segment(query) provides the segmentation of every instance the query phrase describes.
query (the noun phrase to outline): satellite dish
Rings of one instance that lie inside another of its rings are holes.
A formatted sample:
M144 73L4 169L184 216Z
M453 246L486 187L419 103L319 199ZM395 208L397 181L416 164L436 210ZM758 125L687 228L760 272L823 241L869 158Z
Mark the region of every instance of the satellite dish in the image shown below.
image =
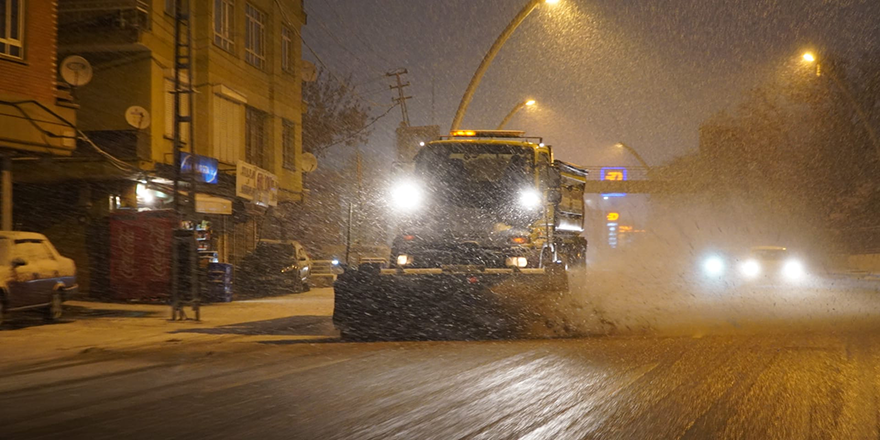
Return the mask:
M318 75L316 66L312 63L306 60L302 60L302 66L301 73L302 81L309 82L313 82L317 80Z
M61 78L71 86L76 87L85 85L91 81L93 75L93 71L89 62L83 57L74 55L66 57L62 62L60 68Z
M151 120L149 112L141 106L130 106L125 112L125 119L128 124L137 129L144 129L150 126Z
M301 160L301 168L303 172L308 173L315 171L317 169L318 163L317 159L315 155L311 153L303 153Z

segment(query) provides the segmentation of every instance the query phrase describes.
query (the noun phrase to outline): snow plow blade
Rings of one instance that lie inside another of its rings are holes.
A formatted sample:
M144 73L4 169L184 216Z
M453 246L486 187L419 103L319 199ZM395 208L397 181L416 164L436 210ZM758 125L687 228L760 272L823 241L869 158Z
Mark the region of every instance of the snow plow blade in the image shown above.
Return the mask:
M473 339L559 336L549 332L561 298L568 293L567 277L563 269L451 269L390 269L362 268L358 270L349 270L339 276L334 286L335 302L333 321L345 339L381 340L420 339Z

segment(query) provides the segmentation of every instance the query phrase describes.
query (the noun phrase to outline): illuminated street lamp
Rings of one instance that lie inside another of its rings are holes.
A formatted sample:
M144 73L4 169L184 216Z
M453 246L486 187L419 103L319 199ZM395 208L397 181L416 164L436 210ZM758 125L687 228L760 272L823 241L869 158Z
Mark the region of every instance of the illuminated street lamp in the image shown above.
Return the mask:
M859 104L852 95L846 86L844 85L832 70L828 75L839 89L844 95L853 107L856 112L879 157L880 155L880 142L874 129L871 125L867 116ZM807 52L802 55L803 62L812 64L816 63L816 76L821 76L821 64L816 56L812 52Z
M625 144L619 141L614 147L626 149L640 164L643 167L650 172L650 166L645 162L641 156L636 150Z
M560 0L530 0L507 26L498 37L483 58L472 78L462 98L451 125L451 130L453 131L459 128L464 116L476 90L483 76L491 63L504 44L525 18L542 3L551 4L556 4Z
M497 127L498 131L499 130L503 129L506 125L518 111L525 107L535 105L536 101L533 99L528 99L516 105L505 117Z

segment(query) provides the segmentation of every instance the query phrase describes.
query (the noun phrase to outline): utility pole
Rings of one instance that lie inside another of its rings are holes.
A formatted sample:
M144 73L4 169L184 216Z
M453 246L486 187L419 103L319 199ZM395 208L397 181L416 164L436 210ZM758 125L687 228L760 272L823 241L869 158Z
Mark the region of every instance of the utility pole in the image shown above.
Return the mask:
M180 227L185 219L192 219L195 212L195 166L191 166L189 172L184 176L182 172L183 132L187 129L190 160L195 160L193 117L194 102L192 84L193 80L192 69L192 29L190 0L175 0L174 74L173 107L174 204L177 221L174 230L172 244L172 319L187 319L183 308L184 294L188 291L196 321L200 319L199 292L197 266L197 244L195 238L195 223L188 230ZM187 203L185 208L181 206L182 198L180 187L182 180L187 184ZM182 99L186 99L187 107L187 114L183 113ZM187 282L183 282L181 272L188 276Z
M3 217L0 221L0 230L9 231L13 231L13 220L12 216L13 206L12 200L13 194L12 162L9 156L1 156L0 163L2 163L2 178L0 178L0 186L2 186L2 208L0 208L0 217Z
M361 151L359 145L356 149L355 161L356 173L356 187L354 193L353 199L349 201L348 223L347 226L346 239L345 262L350 265L352 264L350 259L352 251L354 225L355 219L355 209L360 207L362 198L362 181L363 177Z
M386 76L391 77L396 77L396 84L388 87L393 90L397 89L398 93L397 97L392 98L392 101L396 102L400 106L402 114L402 126L410 126L410 124L406 104L406 100L411 99L413 96L405 96L404 88L410 86L410 82L402 83L401 76L408 73L407 69L399 69L395 71L386 73Z

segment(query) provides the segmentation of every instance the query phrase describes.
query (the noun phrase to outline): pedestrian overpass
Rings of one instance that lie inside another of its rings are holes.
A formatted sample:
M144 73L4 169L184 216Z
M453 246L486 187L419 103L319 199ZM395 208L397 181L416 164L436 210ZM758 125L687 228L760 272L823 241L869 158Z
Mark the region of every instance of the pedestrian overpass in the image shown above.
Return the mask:
M660 179L652 175L651 169L644 167L614 166L589 166L584 168L589 172L585 186L585 193L590 194L646 194L669 193L679 193L687 191L687 186L682 182Z

